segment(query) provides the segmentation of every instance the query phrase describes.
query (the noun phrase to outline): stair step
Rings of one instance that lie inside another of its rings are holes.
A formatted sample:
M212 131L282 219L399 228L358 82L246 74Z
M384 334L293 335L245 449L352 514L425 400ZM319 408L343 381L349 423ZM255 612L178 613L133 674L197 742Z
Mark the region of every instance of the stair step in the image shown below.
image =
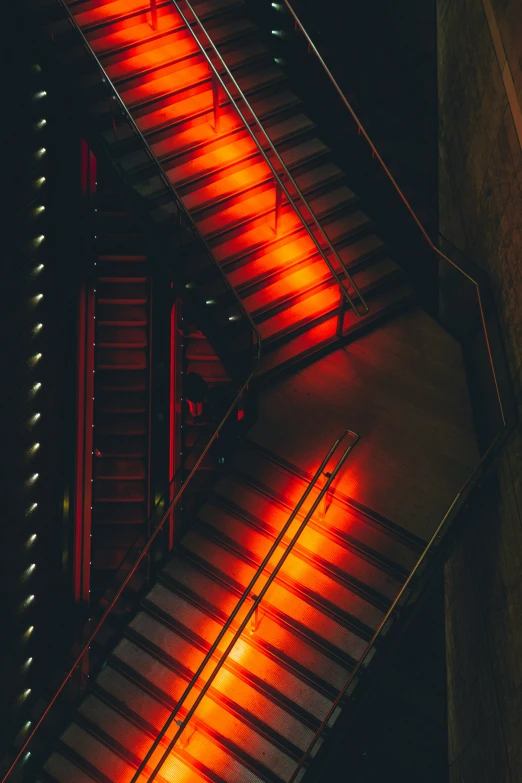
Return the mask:
M175 45L185 57L199 50L191 35L185 27L183 21L171 12L168 16L158 16L158 31L153 31L150 25L135 26L135 43L122 47L117 40L98 39L96 50L103 57L104 65L111 79L123 78L130 68L136 71L143 72L153 65L167 60L172 55ZM234 40L250 34L256 28L247 19L231 19L225 26L219 21L212 26L212 39L216 44L221 46Z
M96 305L96 318L99 325L110 325L131 326L146 325L148 322L148 309L146 305L138 306L136 304L126 303L117 299L108 302L98 299ZM146 295L140 301L146 303Z
M133 502L123 502L116 504L112 503L104 504L100 502L95 505L93 509L93 525L107 525L120 527L125 525L136 526L142 524L147 517L145 507Z
M275 188L275 178L269 166L259 153L252 152L253 159L235 166L229 166L228 172L222 172L219 176L207 175L204 179L206 184L183 195L183 201L188 210L197 215L197 219L201 220L201 211L211 208L215 211L217 206L223 208L227 201L239 202L239 197L260 190L271 189ZM312 139L307 142L295 146L281 156L290 171L311 163L329 152L328 148L317 140ZM275 166L276 170L280 168L279 164Z
M94 502L133 502L142 503L145 501L146 488L144 481L126 477L122 480L116 477L105 478L97 477L94 483Z
M220 673L207 693L205 701L209 703L216 702L242 718L250 725L266 736L273 736L280 746L291 744L303 751L312 738L313 731L301 723L287 712L230 672L225 674ZM189 671L182 673L180 668L175 671L129 640L123 638L117 645L110 657L111 665L116 665L122 671L128 672L136 682L141 683L152 693L175 704L182 694L190 678ZM202 685L195 685L197 694ZM292 743L284 739L292 736Z
M208 88L212 77L207 61L199 51L189 59L179 64L175 55L179 49L171 50L173 64L167 64L151 73L139 74L130 78L120 86L119 92L123 101L133 112L142 111L145 106L151 107L158 101L164 102L166 98L182 99ZM261 56L266 56L266 50L262 45L254 44L249 46L242 45L237 47L227 58L229 67L235 69L240 68ZM220 66L217 71L224 74L224 67Z
M110 326L98 323L96 332L96 340L98 345L114 345L138 347L143 347L147 345L148 339L148 333L146 328L141 325L133 327Z
M63 745L65 751L72 751L76 763L81 763L81 767L100 781L100 773L103 777L102 780L130 780L134 771L133 767L116 753L101 742L76 723L72 723L61 736L60 741Z
M143 459L129 459L101 458L94 461L94 475L96 479L113 480L136 480L145 478L145 464Z
M44 770L58 783L71 783L72 780L76 783L92 783L95 779L67 758L58 752L54 752L45 763Z
M317 249L307 236L297 236L269 253L252 254L245 262L236 268L232 268L228 274L230 281L243 298L258 292L263 292L267 287L284 280L287 275L301 269L305 271L311 266L319 262L326 266ZM351 274L384 251L384 243L372 234L370 237L342 246L338 243L335 248L345 267ZM366 242L367 239L376 241ZM338 266L334 259L335 266Z
M145 369L147 366L147 355L146 351L131 347L108 348L98 347L95 358L97 369Z
M339 622L339 618L335 620L324 613L323 609L316 608L310 601L294 594L275 581L266 597L267 604L276 608L284 607L285 613L291 612L292 617L324 637L326 641L338 647L354 659L359 657L365 646L364 638L353 632ZM203 537L200 532L190 531L183 539L183 548L201 561L208 562L212 568L222 572L244 589L255 572L255 568L214 541Z
M238 130L228 134L224 138L221 130L219 138L199 147L196 155L194 149L182 157L180 162L178 156L175 167L169 167L169 179L177 186L183 186L206 177L215 176L229 167L242 161L246 162L259 153L259 148L244 127L240 126ZM314 128L313 124L304 114L297 114L269 127L266 132L275 145L279 145L286 140L297 137ZM263 134L258 132L259 142L264 150L268 152L270 148Z
M274 660L263 654L245 638L244 643L228 657L223 670L233 672L236 677L251 684L254 688L281 705L312 726L323 718L330 707L331 701L291 674ZM182 618L182 623L178 620L177 629L169 628L163 623L143 612L139 613L130 624L129 628L133 633L131 638L152 651L156 649L159 656L172 661L190 661L193 671L199 666L222 627L219 623L210 621L207 615L182 598L174 596L179 602L175 617ZM219 656L215 653L212 660L219 661ZM225 648L224 644L219 648L221 653Z
M111 550L116 553L121 553L119 556L118 566L126 554L133 547L135 551L143 547L147 537L145 528L147 520L144 507L142 507L142 513L140 522L124 524L114 523L109 522L103 525L99 524L93 526L92 539L93 545L95 549L108 551Z
M147 134L179 124L206 114L210 115L213 109L212 91L206 90L187 98L150 110L135 119L141 132ZM283 73L278 69L274 68L268 69L264 68L241 79L241 87L244 93L249 96L268 88L272 88L283 79Z
M352 659L338 648L297 620L295 616L285 613L284 607L279 608L267 605L262 612L262 620L254 636L279 659L295 661L302 669L309 671L332 687L340 688L352 664ZM192 558L188 559L180 552L166 564L161 575L171 589L165 593L151 592L146 600L153 601L156 609L169 613L168 604L172 588L181 593L212 617L224 623L242 594L242 590L220 571L206 566L202 568Z
M141 413L137 414L124 414L106 413L100 412L96 418L95 427L96 432L102 435L142 435L147 433L148 429L147 417ZM100 447L103 455L105 453Z
M137 393L146 392L148 388L148 376L145 370L119 370L100 370L96 371L95 386L97 392L103 391L107 393L107 400L111 397L110 393L114 392Z
M147 302L148 294L146 283L123 282L117 281L103 282L99 281L96 286L97 300L101 303L113 302L117 304L125 302L132 304L139 304Z
M329 537L339 541L345 541L376 558L395 564L395 568L404 574L412 569L418 558L418 550L397 539L396 530L383 519L373 519L349 506L348 499L336 492L329 499L330 504L324 524L311 519L310 526L321 531ZM263 455L247 442L236 460L237 468L234 473L233 496L227 489L226 479L213 490L227 499L245 505L251 492L257 509L257 502L264 503L263 497L288 513L293 509L296 495L301 494L308 485L308 480L296 475ZM247 485L244 489L237 486L237 479ZM243 493L246 489L247 494L243 501Z
M337 332L338 319L336 314L323 320L303 332L299 333L282 343L277 344L273 352L265 353L257 376L269 378L283 369L295 368L304 362L339 343ZM409 307L415 301L412 289L406 285L400 285L368 299L371 309L369 314L358 318L351 310L344 313L343 328L343 339L356 336L364 330L380 324L387 318Z
M123 386L113 390L100 389L98 378L95 378L95 405L97 411L108 413L110 412L119 413L143 413L148 411L148 399L145 391L129 390Z
M369 628L376 628L391 600L395 597L401 584L382 571L359 557L355 547L351 550L326 537L317 528L309 526L302 534L293 552L288 558L280 573L283 578L288 577L289 584L295 582L293 574L299 573L299 581L314 586L314 590L343 610L348 612ZM213 533L235 543L242 552L253 561L263 558L290 514L282 510L276 517L274 506L266 502L272 513L272 524L262 529L262 522L267 516L260 511L259 518L245 517L240 512L233 514L208 502L200 510L198 516ZM279 556L285 550L290 540L288 535L279 549Z

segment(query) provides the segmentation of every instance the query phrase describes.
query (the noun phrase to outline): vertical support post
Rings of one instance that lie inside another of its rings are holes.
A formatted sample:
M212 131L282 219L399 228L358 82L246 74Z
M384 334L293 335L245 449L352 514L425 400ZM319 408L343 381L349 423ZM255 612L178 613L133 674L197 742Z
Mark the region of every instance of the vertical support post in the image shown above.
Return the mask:
M215 73L213 71L212 76L212 88L213 100L214 122L214 128L216 133L219 133L220 119L219 87L218 79Z
M114 107L114 101L115 99L113 95L109 94L108 98L109 102L113 130L114 136L114 140L116 143L118 139L117 136L117 129L115 112Z
M274 229L276 237L278 233L278 231L280 214L282 202L282 197L283 193L282 188L278 181L276 180L275 206L275 222ZM284 175L282 173L281 177Z
M189 742L190 737L187 732L188 726L187 726L184 731L180 736L176 744L177 744L178 748L182 750L186 748ZM175 723L179 726L183 725L181 719L175 719Z
M248 630L250 634L255 633L259 627L259 606L256 606L254 613L250 619L250 626ZM258 596L251 592L250 597L254 602Z
M320 521L324 520L327 510L328 506L327 501L329 492L326 492L323 497L320 505L318 508L318 514ZM324 479L324 486L327 482L331 475L328 471L323 473Z
M151 12L151 25L153 30L155 31L158 29L157 14L157 0L150 0Z
M338 311L338 317L336 334L338 338L342 337L344 317L344 307L345 299L341 290L340 295Z
M259 607L260 606L256 605L255 610L253 614L250 619L250 625L249 630L250 634L255 633L259 625ZM251 593L251 598L255 603L257 596Z
M81 141L81 186L85 216L86 234L84 238L84 246L86 250L85 263L78 304L78 341L77 396L76 468L75 485L73 579L73 593L75 603L88 609L90 600L91 525L93 440L94 354L94 287L91 250L92 234L92 219L94 212L94 202L96 187L96 160L86 141Z

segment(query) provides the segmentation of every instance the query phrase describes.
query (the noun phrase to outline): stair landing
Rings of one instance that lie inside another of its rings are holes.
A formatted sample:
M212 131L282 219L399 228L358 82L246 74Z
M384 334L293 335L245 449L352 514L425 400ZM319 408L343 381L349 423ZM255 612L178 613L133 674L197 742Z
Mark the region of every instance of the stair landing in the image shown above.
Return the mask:
M312 474L343 424L361 435L356 454L348 462L336 488L424 540L428 540L479 459L468 396L465 372L459 346L436 322L419 308L415 308L382 327L335 351L286 378L274 381L260 396L259 419L248 436L256 443Z

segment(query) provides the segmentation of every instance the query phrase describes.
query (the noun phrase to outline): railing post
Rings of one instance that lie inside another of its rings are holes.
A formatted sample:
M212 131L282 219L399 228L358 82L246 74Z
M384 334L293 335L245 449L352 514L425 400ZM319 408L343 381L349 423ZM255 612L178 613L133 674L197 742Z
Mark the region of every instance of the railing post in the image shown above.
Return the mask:
M219 134L220 116L219 91L219 83L216 74L212 72L212 86L213 102L214 120L214 124L215 132Z
M158 27L157 16L157 0L150 0L151 12L151 25L153 30L156 31Z
M325 492L320 505L318 509L318 516L320 521L323 521L327 511L328 506L327 505L328 492ZM323 474L324 478L324 485L326 485L328 481L331 476L331 473L325 471Z
M178 747L182 750L186 748L189 742L190 737L185 730L180 736L177 742ZM178 726L181 726L183 722L181 719L176 719L175 722Z
M345 300L343 294L341 290L340 295L338 314L338 318L336 334L338 338L342 337L343 330L344 314L344 308Z
M249 630L250 634L255 633L259 625L259 606L257 605L253 614L250 619L250 625ZM257 596L251 593L251 598L255 603Z
M277 237L278 232L280 212L282 203L282 198L283 192L280 183L276 180L275 206L275 223L274 230Z

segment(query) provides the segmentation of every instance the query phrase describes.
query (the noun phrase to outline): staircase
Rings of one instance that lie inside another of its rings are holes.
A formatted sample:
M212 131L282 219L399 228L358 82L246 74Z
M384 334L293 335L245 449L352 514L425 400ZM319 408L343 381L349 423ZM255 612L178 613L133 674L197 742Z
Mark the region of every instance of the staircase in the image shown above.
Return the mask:
M91 570L91 598L96 601L110 581L131 545L141 535L146 541L149 512L149 377L150 361L149 346L150 300L149 272L143 237L137 230L133 215L125 209L118 194L112 189L103 170L99 166L97 178L95 305L96 330L95 337L93 492Z
M211 69L171 1L158 2L158 30L152 30L147 2L140 0L108 2L73 0L68 6L192 218L258 327L263 340L264 356L259 374L264 376L295 365L338 340L336 332L340 292L336 280L290 204L283 203L277 235L274 231L275 188L273 174L236 112L222 95L219 134L214 129ZM412 293L397 265L387 255L386 250L327 147L317 135L317 129L306 115L300 98L291 91L283 71L274 64L272 53L259 41L255 26L245 18L241 0L207 0L193 3L195 9L273 143L349 273L368 302L370 312L360 319L348 306L342 327L344 338L401 310L412 302ZM115 143L106 98L93 106L101 130L112 143L112 153L135 189L154 203L163 192L143 153L129 147L125 140ZM282 172L265 139L258 137L261 145ZM311 227L311 216L305 207L303 215Z
M152 30L147 0L70 0L68 6L212 252L260 332L264 350L257 376L265 385L279 372L296 367L410 306L414 295L375 230L284 75L246 17L241 0L202 0L194 6L327 235L370 307L362 317L346 306L338 333L339 285L290 203L283 203L277 234L274 230L274 180L266 162L231 106L222 97L219 134L214 131L212 82L208 65L171 1L158 1L158 29ZM269 591L256 632L242 636L156 780L215 783L278 783L288 779L417 559L423 542L336 492L325 519L314 518ZM214 479L205 503L193 511L190 527L91 685L77 713L43 767L39 778L55 783L128 783L295 505L310 478L292 464L250 442L244 442L231 471ZM95 444L102 456L95 459L94 516L95 572L108 573L146 518L147 496L148 305L150 296L145 259L127 216L107 206L100 218L104 248L98 259L95 415ZM106 99L93 106L100 127L134 189L155 204L161 199L154 173L140 150L112 137ZM217 385L225 377L205 341L193 332L188 335L187 363ZM139 780L145 782L176 728L170 728ZM185 418L187 448L197 442L196 423ZM184 704L177 717L182 720L188 708ZM307 207L305 221L313 224Z
M273 783L287 780L343 683L416 560L422 543L335 492L325 519L313 519L267 595L255 632L243 635L187 728L188 743L171 753L158 776L158 781L245 781ZM43 779L63 783L129 781L249 581L308 482L302 471L246 440L232 472L218 480L175 554L160 574L84 699L73 723L63 732L57 747L45 764ZM170 730L152 760L156 762L174 731ZM153 765L138 779L147 780Z

